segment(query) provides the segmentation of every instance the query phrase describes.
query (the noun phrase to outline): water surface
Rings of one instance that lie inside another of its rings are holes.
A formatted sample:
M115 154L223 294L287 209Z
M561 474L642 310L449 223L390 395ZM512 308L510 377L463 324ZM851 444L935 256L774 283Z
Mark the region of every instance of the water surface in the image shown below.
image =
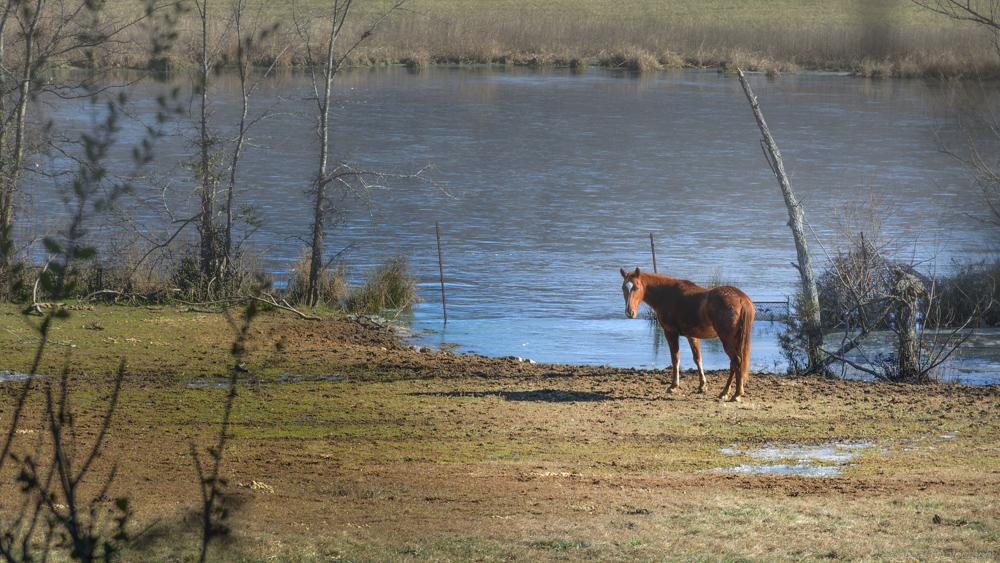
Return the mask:
M405 172L433 163L432 184L399 180L372 194L378 208L372 213L350 197L340 202L348 212L327 243L358 270L392 254L408 256L419 279L422 301L407 318L417 329L432 331L421 342L493 356L516 355L544 362L661 368L670 363L666 348L646 321L625 319L619 267L653 270L649 234L655 239L657 270L701 283L716 279L741 287L754 301L785 301L797 287L796 259L781 195L761 152L759 131L736 76L694 69L634 75L600 68L574 74L567 69L435 67L416 72L395 68L346 72L336 82L341 105L334 126L335 151L363 166ZM807 216L813 258L821 264L849 232L867 228L863 223L847 222L839 210L878 187L890 210L880 218L885 235L900 255L928 273L947 270L953 260L977 260L987 250L980 227L972 220L977 192L958 163L938 150L934 128L939 125L936 86L923 81L869 80L840 75L803 73L772 80L754 74L749 77ZM288 72L265 84L257 103L282 114L259 125L245 165L246 199L261 205L262 228L253 235L275 271L286 272L302 253L312 205L303 194L314 173L317 150L309 118L315 107L305 76ZM759 369L781 369L774 323L758 322L754 327L752 364ZM230 76L220 78L215 117L221 131L233 120L236 104ZM149 83L131 90L137 113L150 112L154 96L173 85ZM167 194L178 218L193 204L190 185L176 179ZM193 151L181 138L162 140L158 153L161 166ZM48 111L58 123L89 123L81 109L55 105ZM729 363L716 340L703 345L706 369L725 368ZM448 323L444 323L434 223L440 224ZM44 197L36 199L34 212L39 225L53 225ZM990 364L970 377L996 378L996 365ZM691 367L690 354L682 344L682 364Z

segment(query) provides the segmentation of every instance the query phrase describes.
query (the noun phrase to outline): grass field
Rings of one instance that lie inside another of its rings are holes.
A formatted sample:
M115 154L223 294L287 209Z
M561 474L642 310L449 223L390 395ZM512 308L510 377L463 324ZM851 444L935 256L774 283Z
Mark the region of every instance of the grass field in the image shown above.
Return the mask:
M225 480L217 516L225 528L208 550L211 561L857 561L993 561L1000 555L1000 452L997 386L903 385L752 373L745 403L722 402L694 392L692 372L684 372L680 393L665 393L664 371L542 364L407 349L376 325L347 320L305 321L279 311L260 315L252 324L238 377L220 476ZM86 472L75 493L86 524L109 525L115 498L128 498L132 510L123 561L197 561L201 499L194 456L205 462L216 443L235 363L229 351L241 323L239 316L164 308L155 309L96 306L73 311L50 331L43 371L68 376L0 383L0 435L13 437L12 456L0 468L0 534L18 538L21 490L18 459L50 460L53 445L47 393L66 389L70 416L63 418L73 464L81 462L101 429L112 398L111 376L125 357L125 378L101 454ZM16 307L0 305L0 369L26 370L39 343ZM802 448L855 448L851 459L802 461ZM830 471L821 477L733 468L806 464ZM727 374L711 371L708 385L717 392ZM66 510L67 496L57 490L53 510Z
M788 25L809 27L870 25L941 26L940 16L935 15L907 0L831 0L823 3L799 0L705 0L698 2L679 0L625 0L618 2L590 0L410 0L403 7L404 11L434 19L456 22L474 19L480 16L560 20L567 23L582 22L600 23L629 22L658 23L662 25L673 23L691 23L704 24L726 22L735 26ZM331 0L268 1L266 9L272 18L281 18L289 13L293 4L303 9L318 12L331 5ZM354 4L360 18L367 18L385 11L394 4L391 0L360 0ZM219 14L225 13L227 3L211 0Z
M409 0L349 60L356 65L406 63L415 66L432 63L561 65L596 64L642 70L686 66L766 70L773 75L803 69L848 71L876 77L993 75L997 72L996 52L979 28L932 13L906 0L805 2L792 0L723 1L641 0L611 3L594 0L508 1ZM295 30L307 12L322 19L331 2L303 0L294 3L270 2L252 16L261 28L277 23L276 31L257 43L252 59L259 64L303 65L303 37ZM198 26L191 11L178 19L179 37L169 56L176 67L195 64ZM352 44L391 3L384 0L357 3L341 45ZM107 66L143 67L149 63L140 50L112 49L101 58ZM214 22L212 37L219 38L229 16L228 3L215 1L210 6ZM108 17L122 17L130 8L127 4L116 6ZM314 41L323 42L318 24L307 33ZM231 43L222 52L235 56ZM132 39L141 44L141 33Z

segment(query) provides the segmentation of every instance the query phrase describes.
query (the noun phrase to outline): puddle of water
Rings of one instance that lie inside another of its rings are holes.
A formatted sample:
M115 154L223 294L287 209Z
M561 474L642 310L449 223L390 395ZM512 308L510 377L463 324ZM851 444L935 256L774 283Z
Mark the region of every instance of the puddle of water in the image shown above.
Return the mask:
M732 468L716 468L715 471L731 473L763 474L794 475L812 477L833 477L840 474L840 468L836 466L823 466L808 464L784 465L779 464L775 465L765 464L745 464Z
M25 379L33 377L32 375L9 370L0 370L0 382L7 381L16 381Z
M795 475L814 477L832 477L840 474L842 466L858 455L878 447L873 442L853 442L851 443L831 443L819 446L801 446L794 444L769 444L757 449L743 450L732 448L723 448L719 452L731 455L745 455L768 462L785 461L795 461L795 464L744 464L734 468L717 468L713 471L736 473Z
M811 477L837 477L850 460L864 453L890 454L890 450L874 442L862 441L860 442L833 442L819 446L801 446L794 444L768 444L760 448L748 450L741 450L734 448L723 448L719 451L724 454L749 456L767 462L787 462L779 463L746 464L728 468L721 467L711 470L719 472L788 475L795 475ZM905 444L901 451L908 452L938 449L933 444L948 440L960 439L960 431L954 430L936 437L928 435L911 438L886 439L882 444L891 443Z
M745 455L767 461L792 460L808 463L816 462L825 463L845 463L863 451L875 447L875 443L867 442L857 443L834 443L818 446L801 446L793 444L777 445L766 445L758 449L743 451L730 448L723 448L720 452L732 455Z

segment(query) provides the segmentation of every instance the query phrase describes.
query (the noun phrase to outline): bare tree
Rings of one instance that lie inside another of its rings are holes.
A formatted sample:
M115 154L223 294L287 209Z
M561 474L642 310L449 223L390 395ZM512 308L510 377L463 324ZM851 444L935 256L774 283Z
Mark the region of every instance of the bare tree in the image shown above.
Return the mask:
M72 371L67 362L61 377L37 381L32 376L25 380L14 401L14 413L4 421L10 425L0 439L0 472L14 471L20 495L19 511L0 517L0 560L11 562L47 560L58 552L80 561L110 561L128 540L127 525L132 515L126 498L117 498L114 511L102 504L109 498L116 471L114 462L102 476L95 469L109 435L113 416L126 371L122 360L108 400L108 408L98 431L79 432L74 423L70 375ZM68 226L60 237L45 237L44 244L51 257L47 267L39 275L38 284L50 299L57 300L73 293L76 265L94 258L97 250L87 245L84 235L87 224L127 187L109 182L104 163L117 138L119 113L116 104L109 102L106 108L107 118L96 121L94 129L81 135L80 142L86 149L75 170L68 173L67 198L74 203ZM44 419L41 423L48 440L37 440L33 445L18 441L18 427L23 424L29 397L38 387L44 391ZM70 316L69 311L59 307L36 312L43 317L35 329L40 341L28 375L36 375L49 342L49 333L60 321ZM101 485L93 501L83 498L84 484L96 482ZM137 169L148 163L143 150L134 152ZM148 147L151 139L139 143Z
M870 246L866 249L857 246L847 253L850 258L833 260L823 283L837 285L845 297L838 305L846 321L842 324L843 337L837 350L827 350L823 365L827 367L838 364L843 368L849 367L875 379L887 381L928 381L935 370L952 356L971 335L970 330L994 304L990 298L971 305L971 312L961 317L945 314L940 309L940 303L935 280L919 274L913 265L890 260ZM873 351L864 346L877 331L883 331L891 337Z
M943 151L954 157L970 171L982 188L984 201L989 209L991 220L995 225L1000 226L1000 155L1000 121L997 109L1000 103L994 88L983 85L978 92L967 90L960 98L966 108L956 112L959 128L964 133L967 150L963 154L951 147L943 146ZM969 22L985 32L996 53L1000 58L1000 0L911 0L914 4L955 20Z
M823 364L823 338L817 287L806 240L804 212L793 191L789 180L785 172L780 152L765 122L758 103L742 70L738 70L739 79L763 137L761 145L769 165L779 184L789 216L789 224L796 249L798 263L792 265L799 271L804 299L802 305L805 310L801 312L804 319L803 328L807 340L806 349L810 370Z
M231 11L233 15L237 45L236 58L231 62L239 78L241 107L238 124L229 159L229 175L226 187L226 199L225 210L226 216L225 231L222 249L227 264L233 264L234 243L233 239L234 209L238 184L238 172L241 159L249 142L248 135L252 127L267 117L267 112L251 119L249 115L250 101L251 96L260 86L265 78L270 76L282 54L288 49L288 45L262 70L255 72L253 65L254 45L268 35L276 31L278 25L264 26L261 16L265 3L259 1L253 6L246 0L231 0Z
M331 110L335 102L332 89L334 80L351 54L365 41L369 39L376 30L395 11L401 8L407 0L397 0L359 35L348 38L343 38L354 0L331 0L326 3L319 17L296 9L295 18L297 33L304 43L306 60L312 81L313 93L317 106L316 132L319 143L318 168L309 191L314 203L310 240L310 269L307 288L307 303L314 307L319 301L321 275L327 266L324 245L324 238L329 217L338 211L331 197L331 188L337 188L339 195L350 194L365 200L369 192L385 175L369 170L359 170L343 161L332 166ZM313 33L313 28L325 25L325 33ZM323 42L317 46L314 42L314 37L322 37ZM350 41L342 47L340 43Z
M941 101L947 123L936 130L939 149L962 165L980 189L980 202L983 206L977 217L990 226L995 233L1000 233L1000 93L987 83L966 83L944 85Z
M175 179L171 174L161 178L149 178L148 182L155 188L153 198L138 198L138 204L148 207L157 206L170 220L170 227L158 236L142 233L150 247L135 266L136 270L152 255L165 252L185 232L194 227L198 232L197 265L182 274L184 284L197 294L239 278L238 261L240 242L234 233L239 219L247 221L251 232L260 225L255 217L249 217L255 206L240 205L238 195L244 186L240 168L247 151L255 146L251 137L252 128L273 115L272 108L251 114L253 95L271 74L279 61L280 54L262 66L257 66L257 47L262 39L275 31L276 25L266 25L264 17L265 0L224 0L223 6L208 0L192 0L201 32L197 36L199 60L194 88L181 128L196 153L180 164L192 174L199 205L195 215L181 215L167 203L167 194L174 189ZM235 123L222 123L214 118L214 90L217 73L230 68L235 72L239 86L239 109ZM145 225L133 225L136 232L148 230ZM122 220L131 221L124 211ZM244 242L250 233L244 233Z
M200 210L199 219L200 255L200 267L202 275L207 279L214 277L219 271L217 236L215 223L216 213L216 199L220 181L217 163L220 139L218 134L210 129L209 91L211 79L221 51L228 40L235 23L235 17L229 18L223 31L215 37L211 37L209 31L209 16L210 0L192 0L201 24L200 43L200 58L195 91L199 102L196 123L198 135L195 141L200 153L196 167L196 178L199 182Z
M118 42L124 32L146 20L161 7L175 2L146 1L147 9L125 19L105 20L99 16L106 3L89 0L4 0L0 6L0 251L0 284L0 297L8 292L15 260L13 230L18 199L23 196L21 183L31 168L27 163L32 153L43 147L42 129L33 115L33 102L41 93L54 92L64 97L79 96L79 88L46 79L45 72L52 67L72 61L85 67L92 66L95 48ZM83 89L84 96L95 95L95 89ZM77 85L89 83L85 76Z
M916 5L956 20L967 21L976 24L985 30L995 49L1000 53L1000 0L910 0Z
M764 138L761 145L782 190L798 255L798 268L802 282L802 322L797 331L803 333L808 361L805 372L824 372L835 363L852 367L877 379L897 381L926 380L934 369L947 360L968 336L967 328L977 322L993 303L976 303L971 314L959 319L949 317L943 337L940 325L930 326L925 320L945 318L933 308L937 307L932 280L929 289L912 266L888 258L881 247L865 237L864 231L848 234L849 248L832 256L822 285L827 294L825 301L837 303L822 316L820 287L813 272L804 230L804 214L791 189L780 155L745 76L740 70L739 78ZM891 354L868 358L861 346L876 329L886 329L895 334L896 343ZM839 323L845 330L841 345L835 351L824 348L823 318L829 323ZM877 214L867 224L881 234L881 218L872 199L866 209ZM795 340L785 335L783 345L787 347ZM851 353L862 356L861 362L852 358Z
M937 129L939 149L962 165L981 190L978 203L983 205L971 214L989 227L993 249L1000 240L1000 95L991 80L981 78L977 81L965 81L942 85L942 105L947 115L947 125ZM1000 61L1000 0L911 0L917 5L952 19L969 23L983 32ZM996 273L1000 266L995 255L993 265L965 266L978 269L973 277L980 287L976 289L953 287L951 293L958 293L959 301L967 303L958 308L976 307L987 300L986 295L996 296ZM945 317L955 314L952 306L946 306L947 311L938 313ZM987 321L996 314L995 308L984 317ZM967 309L958 316L970 316Z

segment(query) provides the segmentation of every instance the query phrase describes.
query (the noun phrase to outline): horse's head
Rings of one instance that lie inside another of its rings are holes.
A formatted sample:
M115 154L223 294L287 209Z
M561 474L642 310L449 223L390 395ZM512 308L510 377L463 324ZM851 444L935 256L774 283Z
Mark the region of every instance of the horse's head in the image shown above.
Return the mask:
M637 307L643 298L645 289L639 278L640 274L639 268L627 273L623 268L620 271L624 280L622 288L626 306L626 317L634 319L637 315Z

